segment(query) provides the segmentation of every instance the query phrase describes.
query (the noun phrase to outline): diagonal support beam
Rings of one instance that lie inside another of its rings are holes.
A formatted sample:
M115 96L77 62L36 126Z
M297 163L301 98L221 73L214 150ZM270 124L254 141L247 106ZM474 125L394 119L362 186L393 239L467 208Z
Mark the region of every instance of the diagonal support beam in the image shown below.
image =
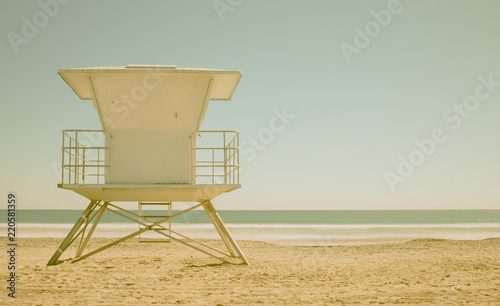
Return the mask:
M216 230L221 238L227 249L231 255L229 256L233 257L237 257L237 253L236 252L225 235L220 226L217 222L213 215L209 212L207 212L207 214L209 217Z
M222 220L215 209L210 201L208 201L203 204L203 206L207 214L210 216L213 223L216 228L219 227L221 235L221 240L227 239L229 244L237 254L239 258L244 262L242 263L249 265L249 263L247 259L232 236L231 235L225 226ZM232 253L231 249L229 248L230 253Z
M99 222L109 203L105 202L100 208L97 214L97 216L93 223L91 228L87 234L84 241L83 242L80 246L76 254L76 257L80 257L83 251L87 245L95 229Z
M80 241L79 246L80 247L84 239L85 233L89 223L95 218L97 214L94 210L101 206L100 205L99 203L96 203L96 207L94 209L85 220L85 225L79 229L78 233L74 235L73 239L67 244L70 245L79 237L80 237Z
M170 235L174 234L187 240L190 242L195 243L213 251L221 254L225 256L231 257L233 255L230 255L212 247L188 237L171 229L167 228L164 226L160 224L155 224L157 225L154 225L155 229L152 229L153 230L167 231L171 234L168 235ZM155 222L146 217L141 217L147 221L152 222ZM164 235L165 234L161 232L160 234ZM168 236L169 239L172 236ZM153 224L151 227L153 228Z
M61 243L56 251L51 258L47 264L47 266L54 265L57 261L63 252L69 247L70 243L74 240L74 236L82 225L85 222L89 215L97 206L98 201L91 201L85 210L75 224L63 241Z
M86 254L72 261L72 263L74 263L84 259L95 254L105 250L115 245L125 241L134 237L148 230L148 228L144 228L117 240L113 241L113 242L106 245L93 251Z
M228 261L223 259L208 252L202 249L183 241L172 236L155 229L152 229L152 230L173 240L192 248L198 251L217 259L223 261L221 262L229 263Z
M165 222L177 217L181 215L197 208L205 204L207 202L205 201L191 207L175 214L173 215L160 220L153 223L152 225L158 225Z

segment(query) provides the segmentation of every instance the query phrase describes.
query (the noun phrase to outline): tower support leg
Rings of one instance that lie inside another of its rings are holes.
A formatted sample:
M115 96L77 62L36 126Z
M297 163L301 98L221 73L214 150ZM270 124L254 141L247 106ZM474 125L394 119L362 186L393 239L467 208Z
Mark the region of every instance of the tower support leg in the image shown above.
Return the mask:
M88 217L94 210L98 205L98 201L91 201L85 210L75 224L53 255L47 264L47 266L54 265L57 261L61 255L69 246L74 239L75 235L78 231L84 222L86 222Z
M105 202L100 208L97 214L96 220L94 220L94 221L91 228L87 234L84 241L80 245L76 254L76 257L80 257L83 251L87 245L95 229L99 222L109 203Z
M215 209L210 201L208 201L203 204L203 206L207 214L210 218L214 226L217 230L221 238L224 242L229 251L233 257L239 257L243 262L243 263L248 265L249 263L247 259L232 236L231 235L225 226L222 220Z

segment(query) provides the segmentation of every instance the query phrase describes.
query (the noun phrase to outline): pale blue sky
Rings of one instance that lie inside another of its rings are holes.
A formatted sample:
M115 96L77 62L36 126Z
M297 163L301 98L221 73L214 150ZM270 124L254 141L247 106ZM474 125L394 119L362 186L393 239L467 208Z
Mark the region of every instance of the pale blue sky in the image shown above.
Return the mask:
M498 36L500 1L401 1L399 5L391 1L242 1L231 9L218 14L213 1L70 1L45 21L38 1L1 1L0 5L0 33L2 110L0 114L1 148L0 186L3 194L12 191L18 193L20 208L31 209L59 208L82 209L87 203L86 199L56 187L58 181L53 165L60 162L61 129L99 129L96 112L89 101L81 101L57 74L57 69L99 66L123 66L129 64L172 64L183 67L199 67L241 70L243 76L231 102L211 102L203 129L238 129L246 146L242 156L242 189L215 199L217 209L500 209L500 120L500 86L492 85L491 92L478 80L481 76L500 83L500 41ZM403 183L395 183L393 192L384 175L388 171L398 175L399 155L407 159L418 148L413 141L429 138L433 129L442 129L447 137ZM274 133L273 139L254 155L248 137L259 137L278 111L285 109L295 116L282 131ZM447 123L442 116L474 93L478 85L482 96L487 94L458 128L453 129L450 114ZM26 43L12 43L13 37L23 36L24 18L33 22L34 16L42 26ZM367 46L355 45L359 31L373 33ZM348 60L340 47L343 42L359 49ZM390 20L384 27L374 16L385 16L380 10L389 11Z

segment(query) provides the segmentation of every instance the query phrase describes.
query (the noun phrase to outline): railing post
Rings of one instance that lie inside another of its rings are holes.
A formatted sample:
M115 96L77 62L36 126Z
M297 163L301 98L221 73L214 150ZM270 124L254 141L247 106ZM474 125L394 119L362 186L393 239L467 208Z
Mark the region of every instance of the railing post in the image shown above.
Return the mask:
M227 132L223 131L223 143L224 161L224 184L227 184L228 173L227 170L227 156L226 139L226 133Z
M97 170L97 184L99 184L100 178L100 150L98 147L97 152L97 168L96 166ZM105 164L106 166L106 163Z
M196 160L196 156L198 131L194 131L191 135L191 182L192 184L196 184L197 179L196 170L197 170L196 165L197 161Z
M212 149L212 184L216 183L215 182L215 149Z
M86 153L86 149L84 147L83 150L83 160L82 165L83 163L82 170L82 183L85 184L85 172L86 168L85 170Z
M62 135L62 147L61 152L62 150L62 155L61 160L62 158L61 171L61 184L64 184L64 159L65 151L64 153L65 141L65 133L63 130Z
M69 148L68 146L69 153L68 160L69 158L68 167L68 184L71 184L72 172L72 167L71 169L72 161L72 141L73 141L72 137L70 137L69 142Z
M240 165L239 146L239 132L236 132L236 142L237 142L236 146L237 158L236 167L235 171L237 171L237 182L235 183L239 184L239 179L240 173L239 169Z
M79 156L79 149L78 136L78 132L75 132L75 166L74 183L77 184L78 184L78 174Z
M106 183L109 182L110 178L110 168L111 170L110 163L110 155L111 139L111 135L109 131L104 131L105 138L104 149L104 167L103 178L104 182L102 183Z

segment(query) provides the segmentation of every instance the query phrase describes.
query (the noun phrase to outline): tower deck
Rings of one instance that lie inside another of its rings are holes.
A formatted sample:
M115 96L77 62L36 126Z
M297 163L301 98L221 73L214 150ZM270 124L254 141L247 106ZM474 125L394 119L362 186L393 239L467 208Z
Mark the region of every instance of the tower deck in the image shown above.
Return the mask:
M90 200L113 201L163 201L186 202L198 202L210 200L223 193L232 191L241 187L241 184L58 184L59 188L70 190L75 192L85 197Z

